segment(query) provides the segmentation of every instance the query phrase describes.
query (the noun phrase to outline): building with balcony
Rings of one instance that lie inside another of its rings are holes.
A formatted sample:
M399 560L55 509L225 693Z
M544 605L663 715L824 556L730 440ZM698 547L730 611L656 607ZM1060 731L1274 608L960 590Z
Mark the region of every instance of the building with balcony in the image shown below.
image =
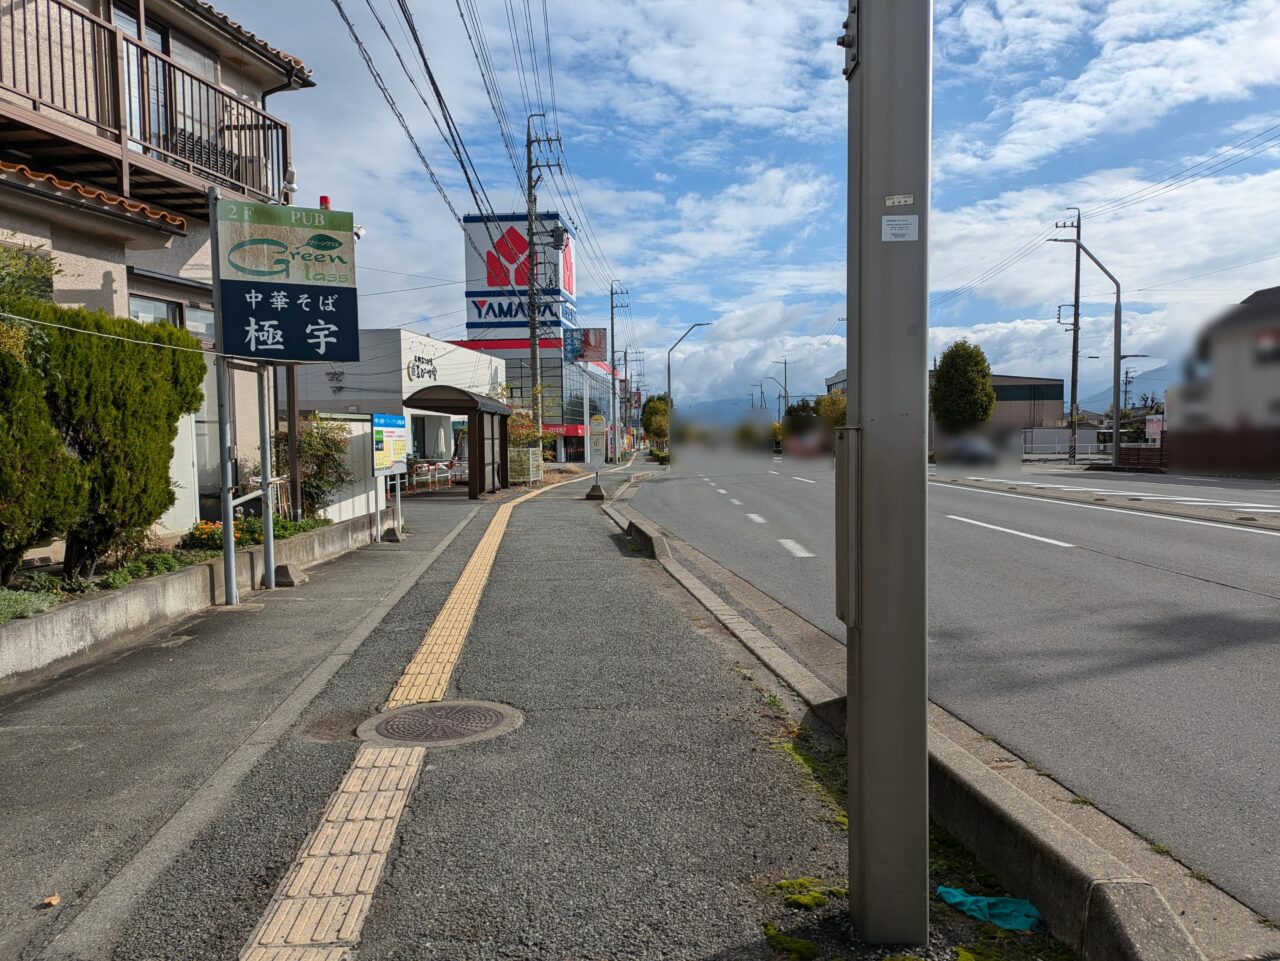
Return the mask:
M285 201L290 165L289 126L267 112L269 96L314 85L307 67L201 0L7 0L0 4L0 243L21 245L58 262L53 299L61 304L101 310L141 321L179 325L212 346L213 328L208 189L215 185L227 196L265 202ZM216 403L211 358L204 409L181 424L172 467L177 501L160 525L169 532L185 531L200 515L217 517ZM237 454L244 464L258 460L255 374L240 369L231 378Z

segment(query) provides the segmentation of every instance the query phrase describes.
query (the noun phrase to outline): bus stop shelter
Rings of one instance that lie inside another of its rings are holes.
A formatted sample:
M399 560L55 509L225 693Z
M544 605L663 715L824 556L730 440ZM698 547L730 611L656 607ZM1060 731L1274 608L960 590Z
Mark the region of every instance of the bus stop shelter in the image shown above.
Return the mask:
M408 408L458 416L466 415L468 422L468 496L476 500L483 493L495 491L509 487L508 440L508 419L513 411L510 407L489 397L448 385L433 385L417 391L403 400L403 405Z

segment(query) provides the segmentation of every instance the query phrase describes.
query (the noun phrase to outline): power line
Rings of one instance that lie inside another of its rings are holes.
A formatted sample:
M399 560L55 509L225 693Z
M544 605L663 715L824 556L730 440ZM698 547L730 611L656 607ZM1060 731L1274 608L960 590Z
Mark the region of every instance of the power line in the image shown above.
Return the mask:
M332 0L363 60L369 73L397 120L436 189L460 228L464 226L461 218L410 128L394 97L381 76L369 53L356 31L342 4L342 0ZM483 261L483 254L464 229L464 237Z

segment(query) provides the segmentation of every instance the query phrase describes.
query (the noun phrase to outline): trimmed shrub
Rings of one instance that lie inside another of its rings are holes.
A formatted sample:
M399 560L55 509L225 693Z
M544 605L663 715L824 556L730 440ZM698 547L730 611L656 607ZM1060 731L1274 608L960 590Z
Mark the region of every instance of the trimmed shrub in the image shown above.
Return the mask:
M54 426L45 398L45 380L27 364L34 342L39 341L38 332L17 330L22 326L0 320L0 325L16 330L23 349L18 353L0 349L0 586L8 586L26 551L42 539L63 534L82 513L88 500L85 473L64 447L62 436Z
M67 531L64 577L90 577L103 554L140 539L173 503L169 466L179 418L200 408L205 362L196 339L184 331L162 324L147 324L31 299L0 296L0 310L65 329L40 328L47 338L47 351L32 366L43 375L45 398L51 418L68 451L81 462L87 487L85 505Z

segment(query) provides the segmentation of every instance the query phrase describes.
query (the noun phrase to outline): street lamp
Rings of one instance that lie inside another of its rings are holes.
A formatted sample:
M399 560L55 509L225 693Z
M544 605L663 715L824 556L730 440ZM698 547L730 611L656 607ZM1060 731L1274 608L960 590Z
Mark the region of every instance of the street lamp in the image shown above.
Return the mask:
M1113 467L1119 469L1120 453L1120 388L1122 357L1121 352L1122 326L1121 286L1118 280L1092 253L1078 238L1050 238L1050 242L1072 243L1092 261L1112 282L1115 286L1113 365Z
M711 322L705 322L701 323L696 323L690 326L672 346L667 353L667 394L669 410L673 411L675 406L672 390L671 365L671 354L675 347L696 328L711 326Z

